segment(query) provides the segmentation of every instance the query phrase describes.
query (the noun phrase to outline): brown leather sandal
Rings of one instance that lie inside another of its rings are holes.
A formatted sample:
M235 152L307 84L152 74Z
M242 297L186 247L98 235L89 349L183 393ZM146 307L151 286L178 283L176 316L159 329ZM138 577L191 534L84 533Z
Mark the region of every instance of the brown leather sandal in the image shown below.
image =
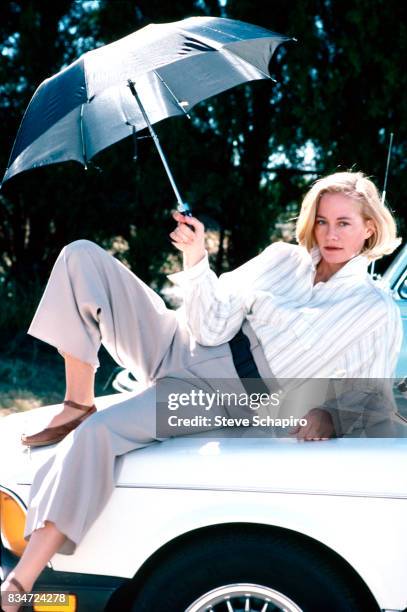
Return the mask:
M60 441L92 414L96 412L96 408L95 405L89 406L80 405L70 400L66 400L62 403L71 407L85 411L85 413L76 419L73 420L59 426L45 428L41 431L32 435L28 435L22 434L21 439L21 443L26 446L33 447L44 446L54 444Z
M27 592L22 585L17 579L13 577L9 578L6 577L5 581L10 581L8 582L16 587L18 595L24 596ZM1 605L12 606L14 611L17 612L21 611L22 606L16 603L16 604L7 601L3 601L3 595L6 593L14 593L14 591L6 590L1 595ZM3 607L0 609L3 610Z

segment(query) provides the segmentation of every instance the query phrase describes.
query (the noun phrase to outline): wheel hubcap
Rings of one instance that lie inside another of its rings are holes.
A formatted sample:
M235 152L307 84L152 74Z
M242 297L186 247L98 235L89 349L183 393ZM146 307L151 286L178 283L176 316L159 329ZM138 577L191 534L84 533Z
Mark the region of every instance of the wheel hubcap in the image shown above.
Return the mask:
M272 588L260 585L245 583L238 583L223 586L212 590L201 596L187 608L186 612L293 612L303 612L290 598Z

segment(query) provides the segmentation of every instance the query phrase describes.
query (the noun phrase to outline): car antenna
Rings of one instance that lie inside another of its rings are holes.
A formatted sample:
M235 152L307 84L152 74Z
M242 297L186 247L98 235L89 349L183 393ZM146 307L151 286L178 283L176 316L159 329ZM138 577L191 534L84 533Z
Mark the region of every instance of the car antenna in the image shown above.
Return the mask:
M381 199L381 203L384 204L385 202L387 183L389 169L391 156L392 147L394 134L395 133L391 132L390 135L388 151L386 166L384 182ZM373 279L374 275L375 261L372 261L370 269L370 273Z

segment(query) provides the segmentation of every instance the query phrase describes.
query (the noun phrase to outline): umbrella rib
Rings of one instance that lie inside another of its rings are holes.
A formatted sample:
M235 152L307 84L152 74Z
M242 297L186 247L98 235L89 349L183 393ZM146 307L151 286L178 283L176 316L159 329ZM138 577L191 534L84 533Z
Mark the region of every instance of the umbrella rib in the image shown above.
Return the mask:
M227 33L222 30L209 25L203 26L202 24L201 29L204 30L208 30L211 32L216 32L222 35L223 36L227 36L232 39L234 39L240 41L244 40L243 38L236 35L232 34L229 32ZM186 36L190 36L190 32L187 29L183 28L179 28L182 33ZM211 41L212 45L213 43L213 39L209 36L203 36L201 35L202 38L206 38Z
M86 170L87 168L87 161L86 148L84 136L83 125L83 118L84 104L81 104L80 115L80 132L81 136L82 152L84 160L84 164Z
M227 54L228 53L232 55L240 61L245 64L250 66L254 66L252 64L240 56L235 53L230 49L225 47L223 47L218 51L221 53ZM256 70L257 70L262 74L263 74L265 78L274 82L275 83L277 83L277 80L269 74L265 72L260 68L257 66L255 66ZM271 55L274 55L274 51L273 54ZM271 56L270 59L271 61Z
M161 76L156 70L153 70L154 74L159 78L163 85L164 85L183 112L190 120L190 116L183 106L180 100L179 100L171 89Z

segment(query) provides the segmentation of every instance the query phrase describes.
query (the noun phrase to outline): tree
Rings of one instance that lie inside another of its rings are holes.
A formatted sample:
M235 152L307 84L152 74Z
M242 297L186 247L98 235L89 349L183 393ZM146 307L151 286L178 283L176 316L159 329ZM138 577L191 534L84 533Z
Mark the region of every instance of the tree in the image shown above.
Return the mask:
M51 6L43 0L23 0L0 5L0 37L3 61L0 66L0 118L4 127L0 156L4 168L22 114L37 85L86 50L117 39L151 22L174 21L191 15L216 14L252 22L297 38L298 42L281 45L269 67L277 83L261 81L238 87L200 105L193 112L193 120L172 119L156 126L178 183L197 213L218 228L222 237L228 237L214 262L218 271L238 264L252 256L268 243L281 213L294 214L308 183L319 175L351 167L364 170L382 185L388 134L395 131L395 145L387 194L404 230L406 220L401 198L405 188L406 103L406 76L401 63L407 40L403 6L395 0L356 0L337 3L332 0L295 0L288 4L281 0L265 3L259 0L197 1L133 1L86 3L63 0ZM150 140L140 140L137 164L131 162L133 144L129 139L99 154L86 172L73 162L21 174L5 185L0 195L0 241L2 274L14 291L35 279L43 287L56 255L64 244L77 238L92 238L108 248L118 235L131 246L124 256L128 262L147 282L159 288L164 281L162 266L173 250L167 238L174 199L158 157ZM315 154L308 166L303 160L306 147ZM398 32L397 46L392 42Z

